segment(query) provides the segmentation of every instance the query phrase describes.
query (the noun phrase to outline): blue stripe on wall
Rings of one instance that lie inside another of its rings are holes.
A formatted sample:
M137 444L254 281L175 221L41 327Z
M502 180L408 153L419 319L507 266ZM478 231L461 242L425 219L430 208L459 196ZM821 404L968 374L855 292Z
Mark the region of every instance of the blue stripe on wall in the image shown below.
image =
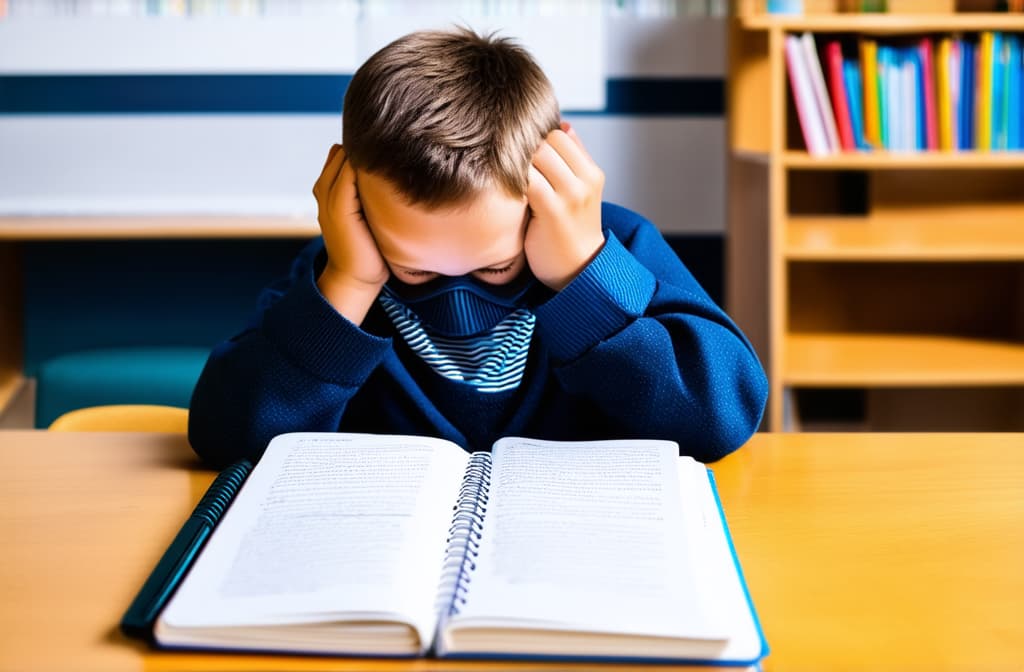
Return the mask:
M598 114L614 114L648 116L724 116L724 80L704 78L624 78L607 80L606 93L606 109Z
M295 113L340 112L343 94L352 76L346 75L17 75L0 77L0 113L15 114L146 113Z
M179 113L339 113L350 75L324 75L304 74L205 75L0 75L0 114ZM566 111L571 113L646 116L722 116L724 112L724 85L721 79L689 78L621 78L607 80L606 109L599 111Z

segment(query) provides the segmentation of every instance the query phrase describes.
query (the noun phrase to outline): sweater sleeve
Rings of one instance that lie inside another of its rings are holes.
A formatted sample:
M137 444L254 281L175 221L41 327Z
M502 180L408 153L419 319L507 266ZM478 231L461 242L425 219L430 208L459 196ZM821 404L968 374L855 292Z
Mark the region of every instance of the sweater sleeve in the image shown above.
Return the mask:
M705 462L715 461L742 445L759 426L767 396L767 379L755 352L741 331L704 291L651 223L630 213L640 223L620 231L623 241L606 228L606 245L577 278L536 310L538 330L549 352L555 374L566 391L594 403L623 436L675 439L682 452Z
M323 246L319 239L303 250L293 265L289 277L265 289L259 297L260 310L247 329L213 349L195 387L190 404L189 439L195 451L211 465L220 467L242 457L258 460L272 436L289 431L335 431L348 402L391 349L390 339L373 336L339 314L321 295L315 281L315 261Z

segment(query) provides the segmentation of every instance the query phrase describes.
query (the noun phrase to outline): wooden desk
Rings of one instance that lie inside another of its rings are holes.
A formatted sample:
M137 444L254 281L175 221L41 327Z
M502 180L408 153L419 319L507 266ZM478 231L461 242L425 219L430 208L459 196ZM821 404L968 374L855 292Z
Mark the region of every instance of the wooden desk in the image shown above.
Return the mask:
M747 446L713 467L737 549L773 653L765 662L765 670L907 669L1024 670L1024 434L757 435ZM122 638L115 629L122 612L214 475L200 470L183 437L155 434L82 434L0 431L0 540L0 670L337 669L553 669L544 665L374 661L158 653Z

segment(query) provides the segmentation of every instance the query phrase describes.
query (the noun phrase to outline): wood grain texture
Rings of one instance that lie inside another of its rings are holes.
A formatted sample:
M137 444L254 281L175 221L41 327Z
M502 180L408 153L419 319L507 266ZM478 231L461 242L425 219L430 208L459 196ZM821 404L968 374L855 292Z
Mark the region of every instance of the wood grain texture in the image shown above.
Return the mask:
M772 649L764 670L1014 670L1024 661L1024 624L1018 613L1024 601L1024 541L1024 434L758 434L743 448L713 466L722 502L753 598ZM594 668L568 665L367 660L157 652L119 636L115 625L145 577L215 475L201 468L182 436L169 434L8 432L0 432L0 535L7 549L0 557L0 670L541 670ZM602 670L675 669L611 665Z

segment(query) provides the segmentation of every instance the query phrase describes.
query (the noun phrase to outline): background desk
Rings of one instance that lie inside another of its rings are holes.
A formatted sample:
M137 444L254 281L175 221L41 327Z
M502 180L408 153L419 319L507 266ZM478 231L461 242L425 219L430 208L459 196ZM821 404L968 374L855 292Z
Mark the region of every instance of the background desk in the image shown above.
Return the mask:
M815 435L757 435L745 448L713 466L730 527L773 653L766 661L765 670L906 669L1024 670L1024 434ZM144 579L214 475L200 470L183 437L173 435L0 432L0 593L0 669L153 670L182 669L440 669L435 661L381 662L157 653L121 638L115 624ZM445 664L444 669L534 669L523 664Z

